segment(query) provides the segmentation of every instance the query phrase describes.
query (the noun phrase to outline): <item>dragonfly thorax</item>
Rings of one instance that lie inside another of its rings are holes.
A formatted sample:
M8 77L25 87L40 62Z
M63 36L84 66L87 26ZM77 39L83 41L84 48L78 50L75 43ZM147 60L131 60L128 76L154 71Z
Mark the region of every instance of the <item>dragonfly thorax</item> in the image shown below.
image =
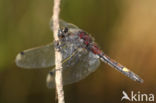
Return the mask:
M77 34L72 34L74 33L70 32L70 28L68 31L67 29L69 28L63 28L65 29L60 29L58 33L60 41L59 39L60 44L59 42L58 48L60 48L61 53L65 55L63 55L63 59L64 59L72 55L74 53L72 52L79 51L80 50L81 52L82 48L84 48L83 40L81 40Z

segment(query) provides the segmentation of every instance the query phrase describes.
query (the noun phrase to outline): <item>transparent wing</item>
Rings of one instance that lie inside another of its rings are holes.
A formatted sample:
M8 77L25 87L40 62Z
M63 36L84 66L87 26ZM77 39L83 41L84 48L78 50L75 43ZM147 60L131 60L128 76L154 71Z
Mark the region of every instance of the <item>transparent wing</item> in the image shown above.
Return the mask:
M82 51L84 52L79 52L76 54L70 59L63 64L63 84L65 85L70 84L76 82L77 82L82 79L83 79L88 76L88 75L96 70L100 64L99 58L97 58L97 56L90 52L86 52ZM49 73L47 77L47 84L49 88L55 88L55 71L53 74ZM75 62L72 62L73 61Z
M80 31L81 29L77 26L71 23L69 23L61 19L59 21L60 28L68 27L66 28L68 28L70 32ZM53 22L54 21L50 20L50 27L52 31L53 29Z
M16 65L23 68L44 68L49 67L54 65L54 47L52 43L50 44L49 44L45 46L29 49L19 53L16 57ZM69 23L66 22L62 20L60 20L60 26L61 28L66 27L70 28L69 29L69 32L73 32L74 33L78 31L79 30L80 30L76 25ZM52 20L50 21L51 27L52 29Z
M54 57L54 48L53 43L50 43L50 44L43 46L30 49L26 50L23 50L25 51L19 53L16 57L16 60L15 61L17 66L24 68L44 68L52 66L55 64L54 59L55 55Z
M60 21L60 27L66 27L74 29L75 27L75 29L79 29L79 27L71 23L69 23L61 19L60 19L59 23Z

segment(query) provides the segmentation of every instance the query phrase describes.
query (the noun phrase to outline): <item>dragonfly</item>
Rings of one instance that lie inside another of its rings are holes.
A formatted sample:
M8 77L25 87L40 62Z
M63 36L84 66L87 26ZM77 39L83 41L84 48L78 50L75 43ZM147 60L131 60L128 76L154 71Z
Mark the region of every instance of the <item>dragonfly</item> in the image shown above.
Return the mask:
M140 83L143 83L143 79L141 78L133 72L126 67L120 64L106 55L98 46L95 42L93 37L88 33L77 26L75 25L62 20L60 20L60 28L58 32L59 41L55 41L46 45L29 49L23 51L17 54L16 59L15 61L17 66L22 68L29 69L35 69L53 67L53 69L48 73L47 78L47 86L50 88L55 88L55 53L54 48L57 48L62 54L62 64L63 70L62 68L63 80L63 85L65 85L77 82L85 78L90 74L94 72L99 66L101 61L107 64L131 79ZM49 23L52 24L52 21ZM53 28L52 26L51 24L51 28Z

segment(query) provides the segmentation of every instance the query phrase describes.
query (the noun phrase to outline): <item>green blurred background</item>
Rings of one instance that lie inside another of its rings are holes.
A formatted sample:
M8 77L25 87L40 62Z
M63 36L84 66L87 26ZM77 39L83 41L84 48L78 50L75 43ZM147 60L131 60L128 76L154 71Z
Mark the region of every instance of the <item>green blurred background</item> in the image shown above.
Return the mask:
M110 67L102 62L99 68L85 79L77 83L69 85L64 87L66 103L121 103L122 92L124 89L129 95L131 91L145 93L152 93L156 95L156 1L152 0L62 0L60 17L65 20L73 23L92 34L96 41L104 52L111 57L122 64L125 65L143 78L145 82L142 84L136 83ZM53 36L49 26L49 21L51 17L52 13L53 0L0 0L0 103L56 103L55 89L48 89L46 86L46 76L50 68L37 70L27 70L19 68L16 66L14 61L17 53L25 49L46 44L53 41ZM130 103L125 101L124 101L126 103Z

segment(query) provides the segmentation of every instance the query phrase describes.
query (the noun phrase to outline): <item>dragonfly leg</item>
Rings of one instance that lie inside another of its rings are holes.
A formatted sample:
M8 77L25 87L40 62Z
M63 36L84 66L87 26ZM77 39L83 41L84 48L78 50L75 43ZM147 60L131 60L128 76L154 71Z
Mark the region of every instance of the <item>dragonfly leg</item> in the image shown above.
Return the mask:
M58 41L54 41L54 46L58 51L62 51L61 50L64 46L66 44L61 44L60 40L56 40Z
M71 69L68 67L70 67L72 58L76 56L78 56L79 52L83 50L80 50L83 48L77 48L79 49L75 49L73 53L68 57L63 60L62 63L63 69L58 69L56 70L54 65L54 68L48 73L47 78L47 84L48 88L54 88L55 86L55 72L59 70L63 70L63 71L67 69ZM75 62L76 63L78 60L75 61Z
M80 52L80 48L74 50L74 52L70 56L64 59L62 62L62 64L65 64L65 68L68 68L68 66L70 67L71 66L72 58L78 56L79 52ZM73 61L76 63L78 60ZM65 63L66 63L66 64Z
M54 76L56 71L60 71L62 69L56 69L58 70L54 69L53 69L48 73L52 76Z
M66 58L62 61L62 65L63 64L67 62L71 63L70 62L71 58L77 54L78 54L78 50L75 50L72 54L72 55ZM49 73L51 76L55 75L55 72L57 71L62 69L58 69L56 71L55 66Z

